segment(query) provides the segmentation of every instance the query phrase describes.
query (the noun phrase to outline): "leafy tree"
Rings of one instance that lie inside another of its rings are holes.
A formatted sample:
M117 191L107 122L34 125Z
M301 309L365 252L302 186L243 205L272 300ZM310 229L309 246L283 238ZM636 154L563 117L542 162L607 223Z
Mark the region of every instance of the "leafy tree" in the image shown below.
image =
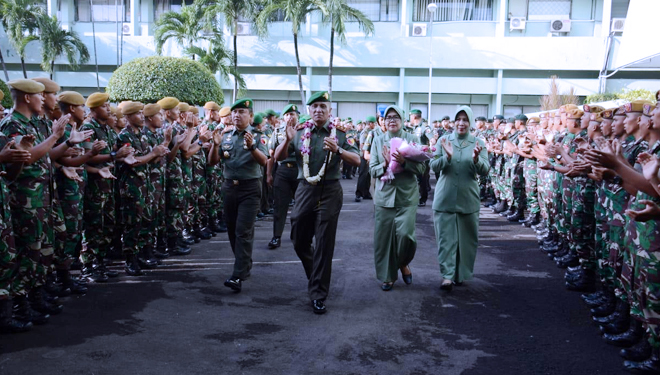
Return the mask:
M0 80L0 89L4 94L4 98L0 103L4 108L9 108L13 107L13 101L11 97L10 89L9 88L5 83L4 81Z
M271 17L279 12L283 12L285 21L291 22L292 26L292 31L296 61L297 72L302 103L306 103L302 82L302 75L300 63L298 44L298 36L300 32L301 26L305 21L307 16L314 12L319 11L327 15L326 1L322 0L273 0L266 5L257 18L256 23L259 34L263 37L267 35L268 27Z
M202 0L196 0L190 5L183 4L179 12L172 11L164 12L156 22L155 37L157 54L162 54L163 45L170 39L174 39L179 45L185 49L193 46L200 41L205 40L212 40L221 35L216 18L211 15L208 8L209 2ZM194 59L194 54L190 57Z
M224 100L222 90L212 73L202 63L186 58L181 58L157 56L151 56L132 60L118 68L113 74L109 81L106 91L114 102L129 100L139 101L145 103L153 103L167 96L172 96L191 104L202 105L208 101L215 101L221 104Z
M43 70L50 73L51 80L53 75L55 60L62 55L66 56L69 66L76 71L80 65L89 61L90 55L86 46L75 31L71 30L64 30L61 25L56 16L45 16L40 18L39 23L39 36L42 46L42 61L41 66Z
M39 39L36 32L39 27L39 19L45 15L45 11L42 4L39 0L3 0L1 12L2 16L2 25L7 33L8 38L10 42L19 55L24 78L28 78L25 65L25 51L28 44Z
M357 22L361 30L365 32L366 36L373 35L374 31L374 26L372 21L361 11L348 5L347 0L326 0L328 16L325 17L326 22L328 18L331 26L329 67L328 78L328 91L331 101L332 93L333 59L334 55L334 43L335 35L337 36L341 44L346 45L346 22Z
M186 48L185 53L189 55L197 56L200 62L206 66L211 72L219 72L221 77L228 82L230 76L234 78L235 88L238 87L238 95L243 95L247 90L247 86L245 81L232 64L231 54L222 43L218 43L214 41L210 43L209 48L205 50L203 48L196 46ZM237 94L233 94L234 98L235 98Z

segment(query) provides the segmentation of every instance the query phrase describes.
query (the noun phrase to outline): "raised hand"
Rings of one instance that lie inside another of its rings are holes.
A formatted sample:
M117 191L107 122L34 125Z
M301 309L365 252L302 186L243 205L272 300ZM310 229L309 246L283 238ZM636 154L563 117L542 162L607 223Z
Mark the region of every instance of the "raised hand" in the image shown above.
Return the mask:
M177 144L181 143L187 138L189 133L189 129L186 129L185 131L180 134L179 133L176 137L175 135L175 141Z
M252 133L246 132L244 136L245 147L246 145L247 149L250 149L254 144L254 137Z
M105 141L99 140L95 140L92 145L91 151L92 155L97 155L103 150L107 147L107 143Z
M102 177L106 179L116 179L116 177L110 172L109 167L105 167L100 169L99 168L98 174Z
M222 133L220 128L217 128L213 131L212 136L213 142L215 145L219 145L222 141Z
M295 118L291 117L287 120L286 127L286 137L287 141L289 141L293 140L296 134L297 130L296 128L298 124L296 123Z
M61 117L53 123L52 128L53 135L55 135L58 139L62 137L66 128L66 125L69 121L72 115L68 114Z
M25 163L30 159L31 155L30 151L15 148L15 141L13 140L6 144L4 148L0 152L0 163Z
M647 180L652 181L658 178L658 172L660 168L660 163L658 157L647 152L643 152L638 155L638 162L642 165L643 169L643 175Z
M660 218L660 207L654 202L650 200L641 200L638 202L647 206L641 210L626 210L626 214L632 219L639 222L644 222Z
M83 182L83 180L76 171L80 168L68 167L64 166L60 168L62 169L61 170L65 176L66 177L71 180L78 182Z
M20 141L18 143L14 143L14 147L15 147L20 150L29 151L31 150L34 145L35 137L34 135L26 135L21 137Z
M390 158L391 157L389 147L385 145L383 145L382 154L382 156L385 162L385 166L386 168L389 164Z
M473 150L473 160L474 164L477 164L479 160L479 156L482 149L483 148L479 145L476 145Z
M453 157L453 147L451 143L446 140L448 139L444 138L441 141L441 145L446 153L449 160Z
M75 144L80 143L89 138L94 134L93 130L82 131L78 131L74 129L73 129L69 137L68 142Z
M169 126L163 131L164 139L164 143L165 145L169 145L171 143L172 139L172 132L173 130L171 126Z
M159 145L155 147L154 148L153 150L157 157L161 157L169 153L169 149L165 146L163 145Z
M200 130L199 139L204 143L208 142L212 137L213 135L211 131L209 131L207 126L203 126Z

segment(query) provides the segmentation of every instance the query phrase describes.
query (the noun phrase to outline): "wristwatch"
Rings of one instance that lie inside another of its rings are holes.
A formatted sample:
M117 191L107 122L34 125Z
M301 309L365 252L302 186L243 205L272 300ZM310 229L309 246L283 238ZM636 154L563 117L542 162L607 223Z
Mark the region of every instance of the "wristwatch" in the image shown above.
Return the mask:
M199 144L197 145L203 146L203 142L200 140L199 139L197 143Z
M257 147L256 143L252 143L254 144L248 149L251 151L253 151L257 149Z
M337 154L341 156L343 154L344 150L343 148L339 147L337 151Z
M75 147L75 144L71 143L70 140L66 140L66 142L65 142L67 146L71 148Z
M115 160L116 158L117 153L116 151L112 151L110 154L112 160Z

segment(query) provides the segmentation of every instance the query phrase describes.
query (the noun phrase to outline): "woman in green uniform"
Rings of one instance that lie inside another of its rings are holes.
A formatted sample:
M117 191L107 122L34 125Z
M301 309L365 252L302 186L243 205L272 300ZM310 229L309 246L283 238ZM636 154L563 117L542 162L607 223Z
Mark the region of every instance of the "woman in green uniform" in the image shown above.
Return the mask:
M394 179L389 182L383 182L380 178L386 173L390 160L390 139L397 137L410 142L420 143L418 137L402 130L403 113L401 109L395 106L389 106L385 112L385 120L387 132L375 138L372 145L369 166L370 173L376 180L374 199L375 209L374 254L377 278L383 283L381 287L383 291L390 291L397 278L399 269L406 284L412 284L412 274L408 266L416 252L415 222L419 195L416 176L422 174L425 168L425 164L404 159L396 150L391 150L392 155L397 162L404 167L403 171L396 174Z
M470 107L463 106L458 109L454 118L456 130L441 138L430 167L438 176L433 205L435 234L439 251L438 258L443 279L441 289L451 290L454 282L458 285L472 277L478 242L478 233L480 202L479 189L477 175L485 176L489 169L487 150L483 141L470 134L470 129L473 122L473 114Z

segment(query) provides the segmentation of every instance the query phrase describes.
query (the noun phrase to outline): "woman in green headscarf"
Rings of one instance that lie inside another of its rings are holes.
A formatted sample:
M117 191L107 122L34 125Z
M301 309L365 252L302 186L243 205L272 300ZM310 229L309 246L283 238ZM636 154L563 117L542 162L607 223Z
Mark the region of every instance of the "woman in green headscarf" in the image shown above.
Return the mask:
M430 167L438 176L433 205L435 234L439 251L438 258L443 279L441 289L451 290L454 283L459 285L465 280L471 279L478 245L478 234L480 199L477 175L485 176L489 169L488 156L484 141L470 134L470 129L473 123L473 113L469 106L461 106L454 115L455 131L442 137L438 143L436 151Z
M403 112L399 107L391 106L385 110L385 120L386 132L376 137L371 145L371 156L369 164L371 176L376 179L375 193L373 197L375 206L374 253L377 278L382 282L381 288L385 291L391 290L400 270L405 284L412 284L412 274L408 266L415 254L417 244L415 234L415 226L417 206L419 196L416 175L423 173L424 169L424 163L404 159L396 150L391 150L392 155L399 165L403 166L403 171L394 175L394 179L389 182L383 182L380 178L386 173L390 160L390 140L397 137L405 140L409 143L414 142L419 144L419 139L414 135L402 130Z

